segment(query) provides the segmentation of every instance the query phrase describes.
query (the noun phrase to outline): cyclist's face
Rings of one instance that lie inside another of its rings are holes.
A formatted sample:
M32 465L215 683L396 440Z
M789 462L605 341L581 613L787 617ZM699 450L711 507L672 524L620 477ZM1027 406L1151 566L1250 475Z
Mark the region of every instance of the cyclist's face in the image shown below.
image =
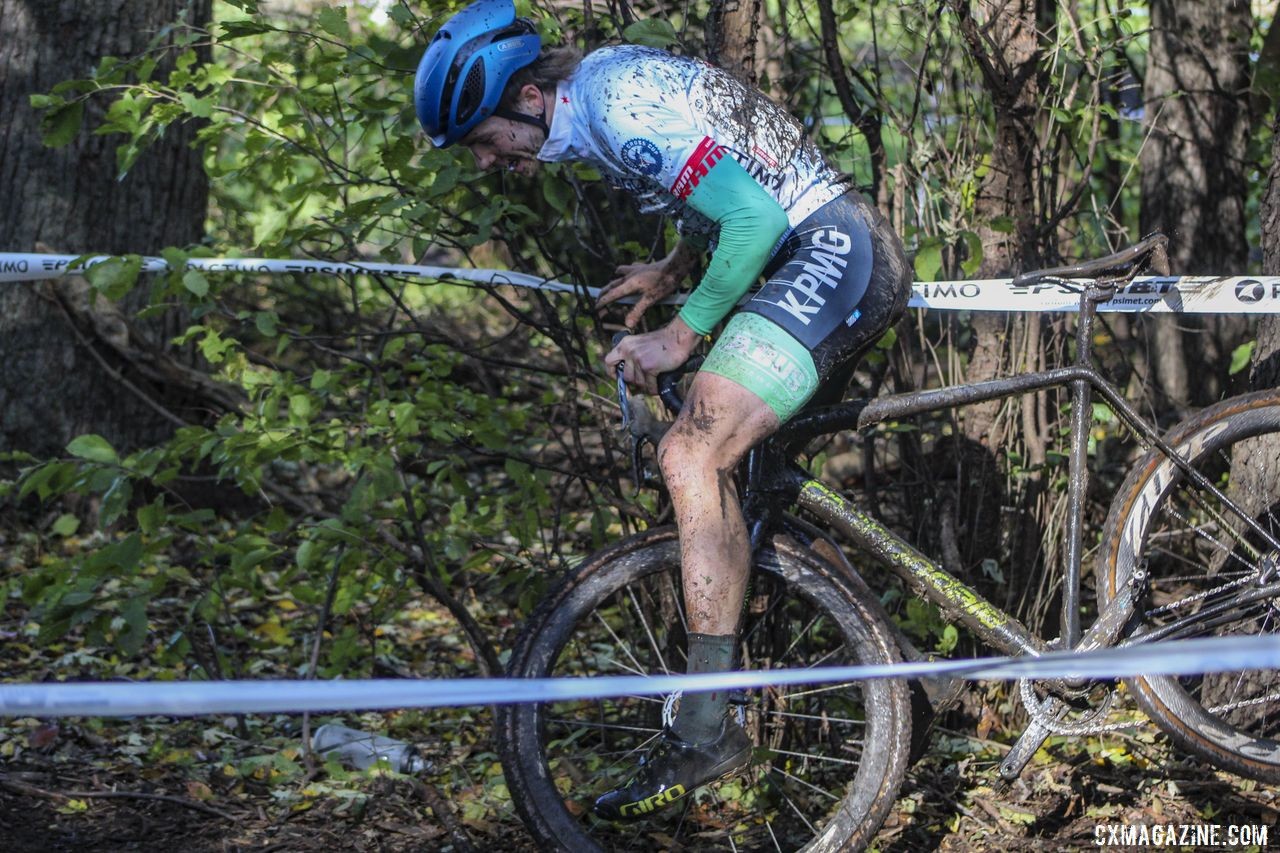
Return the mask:
M486 171L498 169L516 172L525 176L533 176L539 167L537 155L545 139L541 130L533 125L493 116L478 124L460 143L471 151L479 168ZM537 115L536 111L529 114Z

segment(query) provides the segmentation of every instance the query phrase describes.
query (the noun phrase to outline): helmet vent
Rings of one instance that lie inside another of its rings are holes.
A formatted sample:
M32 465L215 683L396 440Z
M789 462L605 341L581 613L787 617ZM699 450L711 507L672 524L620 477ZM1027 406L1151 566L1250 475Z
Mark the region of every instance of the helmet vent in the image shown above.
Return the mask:
M469 120L481 104L484 95L485 75L483 58L477 58L468 72L459 97L456 119L456 124L463 125Z

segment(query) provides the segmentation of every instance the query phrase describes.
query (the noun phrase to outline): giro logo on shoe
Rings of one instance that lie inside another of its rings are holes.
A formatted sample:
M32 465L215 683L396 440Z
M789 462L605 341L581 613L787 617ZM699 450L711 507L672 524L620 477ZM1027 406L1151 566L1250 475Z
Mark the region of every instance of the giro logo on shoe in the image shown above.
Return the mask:
M620 814L624 817L632 817L650 813L671 803L683 796L686 792L684 785L676 784L667 789L642 800L632 803L621 805Z

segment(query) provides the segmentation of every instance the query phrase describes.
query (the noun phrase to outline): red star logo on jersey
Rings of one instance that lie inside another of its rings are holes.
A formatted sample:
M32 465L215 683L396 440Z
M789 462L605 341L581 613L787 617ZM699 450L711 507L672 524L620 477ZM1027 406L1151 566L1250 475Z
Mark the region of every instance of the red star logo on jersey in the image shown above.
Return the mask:
M570 100L568 96L561 96L561 102L564 104L569 104Z

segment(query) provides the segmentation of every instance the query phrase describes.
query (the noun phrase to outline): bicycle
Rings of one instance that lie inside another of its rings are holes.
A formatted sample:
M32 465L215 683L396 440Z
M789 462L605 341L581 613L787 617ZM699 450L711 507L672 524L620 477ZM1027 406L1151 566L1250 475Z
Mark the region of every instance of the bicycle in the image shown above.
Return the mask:
M786 510L797 508L839 532L996 651L1010 655L1037 655L1049 649L1087 649L1217 633L1275 633L1280 622L1280 485L1257 476L1260 461L1280 457L1280 390L1249 394L1214 404L1162 436L1095 370L1091 359L1096 308L1145 267L1164 268L1164 237L1155 234L1134 247L1092 262L1023 274L1013 286L1053 285L1080 293L1076 360L1071 366L977 383L856 400L804 411L747 455L737 476L755 557L740 646L740 667L759 668L884 663L903 659L902 639L878 600L827 533ZM891 680L760 691L737 697L736 711L757 745L750 767L738 777L699 790L679 804L627 825L602 822L589 812L594 797L624 781L663 723L664 700L641 696L500 708L500 750L512 798L539 845L572 851L689 845L694 849L856 849L869 844L895 801L912 749L913 702L920 709L921 685ZM1044 640L794 462L806 443L824 434L1064 385L1071 393L1067 537L1060 637ZM684 630L677 532L666 526L638 533L586 559L552 590L533 613L510 658L508 672L515 676L683 673ZM1137 704L1177 744L1219 767L1266 782L1280 782L1280 672L1264 671L1201 678L1137 677L1124 682ZM1148 448L1111 503L1095 565L1097 616L1086 630L1079 624L1087 441L1095 391ZM1019 685L1031 721L999 767L1004 779L1015 779L1050 734L1100 732L1117 685L1039 680ZM662 378L662 397L670 409L680 407L675 375Z

